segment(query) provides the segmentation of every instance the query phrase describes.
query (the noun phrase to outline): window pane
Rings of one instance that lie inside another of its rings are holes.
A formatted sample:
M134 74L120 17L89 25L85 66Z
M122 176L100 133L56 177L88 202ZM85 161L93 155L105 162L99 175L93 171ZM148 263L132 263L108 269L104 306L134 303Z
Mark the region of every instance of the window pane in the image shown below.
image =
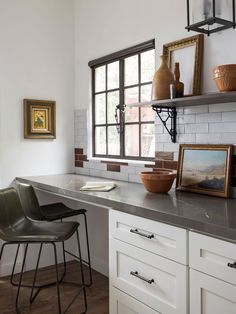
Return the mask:
M133 85L138 84L138 55L136 55L125 59L125 86Z
M154 121L155 117L155 113L153 109L151 108L153 107L144 107L142 108L141 109L141 121Z
M105 93L94 96L96 97L95 98L95 124L105 124L106 122L106 98Z
M128 156L139 156L139 126L137 125L126 125L125 128L125 155Z
M155 69L155 49L148 51L141 54L141 83L152 81L154 75Z
M137 103L139 98L139 94L138 96L139 91L138 87L133 87L135 88L129 88L125 89L125 104L128 104ZM139 118L139 112L138 108L132 108L126 107L125 110L125 122L137 122Z
M145 124L141 126L141 156L144 157L154 157L155 155L155 145L154 128L154 124Z
M153 110L152 109L150 105L149 107L145 107L141 108L141 121L154 121L154 119L155 115ZM152 100L151 99L151 95L152 85L150 84L141 87L141 101L143 102Z
M105 66L101 66L103 67L99 67L95 69L95 92L105 91L106 87L105 86Z
M120 136L117 131L117 128L115 126L111 126L109 127L108 128L108 154L111 155L120 155Z
M151 101L152 88L152 84L147 85L141 86L141 102Z
M114 91L116 92L109 92L107 95L107 107L108 119L107 124L116 123L115 116L116 107L119 103L119 91ZM118 117L119 115L119 110L118 112Z
M106 154L106 127L96 127L95 132L95 153L98 154Z
M108 74L108 79L107 83L108 85L108 89L112 89L119 88L119 61L108 64L108 71L107 76Z

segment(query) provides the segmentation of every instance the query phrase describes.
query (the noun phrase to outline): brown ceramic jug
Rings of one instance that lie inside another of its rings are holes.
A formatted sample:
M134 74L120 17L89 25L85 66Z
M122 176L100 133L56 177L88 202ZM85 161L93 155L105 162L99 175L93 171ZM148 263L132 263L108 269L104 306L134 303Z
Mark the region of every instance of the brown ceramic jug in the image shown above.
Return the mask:
M167 56L164 55L160 57L161 59L161 64L159 68L156 72L153 79L152 88L152 99L154 100L169 99L170 97L170 84L174 84L174 75L170 70L167 63Z

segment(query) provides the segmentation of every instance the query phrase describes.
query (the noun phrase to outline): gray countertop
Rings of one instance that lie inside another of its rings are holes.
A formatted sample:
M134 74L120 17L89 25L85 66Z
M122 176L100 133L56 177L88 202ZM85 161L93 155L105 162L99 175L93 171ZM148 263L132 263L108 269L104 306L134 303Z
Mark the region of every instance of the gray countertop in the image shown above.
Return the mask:
M229 241L236 242L236 199L225 199L190 193L172 190L167 194L156 194L147 192L144 187L140 184L117 181L117 188L109 192L90 192L80 191L80 189L86 182L95 181L111 181L101 178L71 174L59 174L57 175L51 175L28 177L20 177L16 180L30 184L39 189L84 201L93 203L111 208L128 213L159 221L198 232L225 239Z

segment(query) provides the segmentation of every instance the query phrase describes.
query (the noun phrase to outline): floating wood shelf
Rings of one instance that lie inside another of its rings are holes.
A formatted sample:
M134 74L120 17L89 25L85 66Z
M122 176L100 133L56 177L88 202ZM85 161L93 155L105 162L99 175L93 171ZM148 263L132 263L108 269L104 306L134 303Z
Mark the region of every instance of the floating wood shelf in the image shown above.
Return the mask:
M180 98L172 99L159 100L155 100L147 102L137 103L126 105L129 107L146 107L156 105L154 106L163 107L185 107L190 106L207 105L212 104L225 103L236 102L236 91L231 92L211 93L196 96L192 96Z
M127 105L129 107L148 107L152 106L153 109L156 113L162 122L165 128L171 137L171 141L175 143L176 141L177 112L176 108L180 107L184 107L206 105L224 103L236 102L236 91L231 92L211 93L207 94L173 99L157 100L147 102L131 104ZM166 113L166 117L162 118L162 113ZM169 124L169 119L170 121L170 127Z

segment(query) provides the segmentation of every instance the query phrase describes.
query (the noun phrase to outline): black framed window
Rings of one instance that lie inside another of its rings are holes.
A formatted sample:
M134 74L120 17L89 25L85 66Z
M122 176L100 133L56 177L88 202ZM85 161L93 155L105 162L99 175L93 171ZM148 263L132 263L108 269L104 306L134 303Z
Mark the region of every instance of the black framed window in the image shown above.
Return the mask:
M154 113L151 107L144 107L140 108L136 107L131 108L125 105L134 103L143 102L151 100L152 82L153 75L155 71L155 42L152 40L147 42L89 62L92 72L92 98L93 156L98 157L120 158L127 159L153 159L155 150L154 123Z

